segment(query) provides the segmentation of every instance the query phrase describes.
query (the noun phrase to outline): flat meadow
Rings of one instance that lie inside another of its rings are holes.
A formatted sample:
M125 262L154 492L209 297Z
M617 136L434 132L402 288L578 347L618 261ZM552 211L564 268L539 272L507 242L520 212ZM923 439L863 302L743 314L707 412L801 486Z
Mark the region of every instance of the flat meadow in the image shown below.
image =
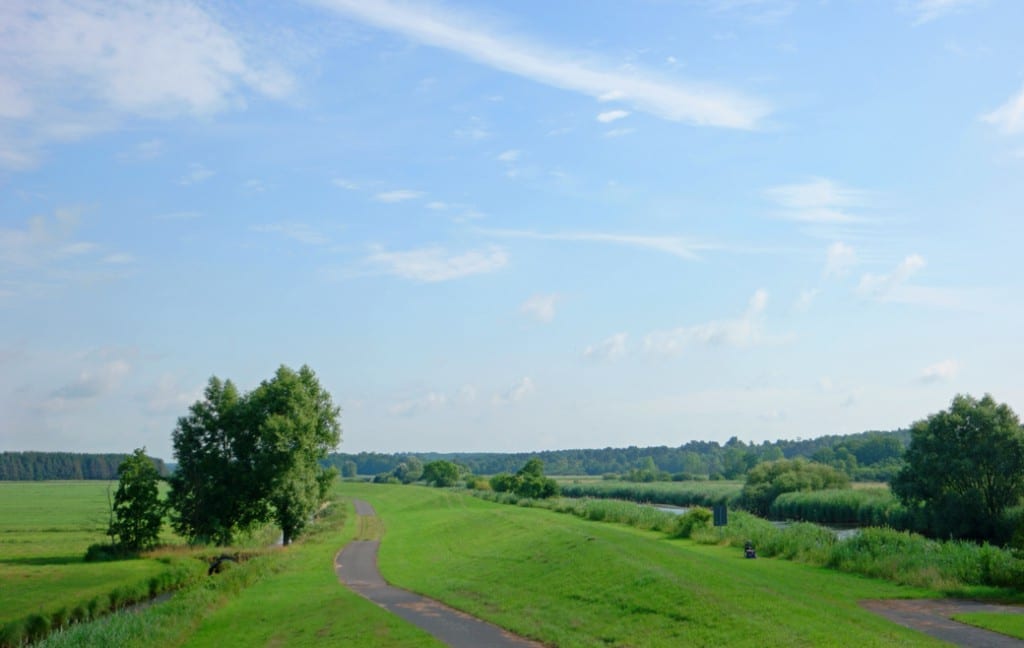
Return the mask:
M166 556L105 562L84 562L84 556L90 544L110 542L106 532L109 519L108 488L111 498L117 482L93 481L67 481L63 482L0 482L0 589L0 627L36 614L49 618L63 610L71 617L74 610L87 611L91 602L93 611L111 606L109 595L115 590L126 592L138 590L149 592L151 582L182 566L181 560Z

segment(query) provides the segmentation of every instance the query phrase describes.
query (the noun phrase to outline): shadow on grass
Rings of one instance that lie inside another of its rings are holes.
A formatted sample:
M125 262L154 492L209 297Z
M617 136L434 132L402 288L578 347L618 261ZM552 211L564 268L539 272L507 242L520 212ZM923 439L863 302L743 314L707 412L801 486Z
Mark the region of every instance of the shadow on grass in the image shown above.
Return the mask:
M66 565L80 563L85 564L81 554L72 554L74 555L41 556L18 558L0 558L0 564L28 566Z

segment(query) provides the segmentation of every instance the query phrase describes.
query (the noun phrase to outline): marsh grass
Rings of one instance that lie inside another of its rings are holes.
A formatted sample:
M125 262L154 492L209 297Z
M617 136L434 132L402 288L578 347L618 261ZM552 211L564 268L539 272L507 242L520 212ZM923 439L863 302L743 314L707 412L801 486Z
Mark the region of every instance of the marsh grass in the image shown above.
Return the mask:
M563 496L573 498L593 498L614 499L642 503L654 503L684 507L697 505L707 507L722 504L734 504L738 499L744 482L734 481L699 481L639 483L609 480L573 483L560 482Z

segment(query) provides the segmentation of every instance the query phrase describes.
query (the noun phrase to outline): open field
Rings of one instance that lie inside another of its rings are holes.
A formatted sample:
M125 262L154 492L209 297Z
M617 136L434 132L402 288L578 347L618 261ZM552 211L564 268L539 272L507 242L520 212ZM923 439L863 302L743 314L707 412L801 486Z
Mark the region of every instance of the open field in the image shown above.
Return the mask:
M900 627L858 606L859 600L942 596L936 590L908 587L783 560L744 560L738 549L669 538L665 533L588 520L543 509L494 503L459 491L421 487L342 483L335 493L341 499L302 541L286 549L269 552L178 594L168 602L137 614L121 614L56 635L45 646L134 645L321 645L438 646L433 638L339 585L333 569L334 555L351 538L383 533L379 567L391 583L432 597L528 637L556 646L803 645L915 646L942 645L926 636ZM370 500L381 518L372 530L355 523L351 498Z
M102 599L116 588L148 590L150 580L182 566L182 560L169 556L159 559L147 559L86 563L82 559L89 545L110 541L105 534L108 522L107 482L78 481L74 482L0 482L0 583L0 626L31 614L49 615L64 608L71 611L77 606L87 606L92 599Z

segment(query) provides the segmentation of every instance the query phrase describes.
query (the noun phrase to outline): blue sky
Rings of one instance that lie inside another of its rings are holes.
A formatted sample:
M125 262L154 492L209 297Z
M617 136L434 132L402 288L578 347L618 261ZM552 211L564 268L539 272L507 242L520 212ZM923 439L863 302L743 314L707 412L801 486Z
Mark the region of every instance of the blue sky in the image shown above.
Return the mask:
M334 0L254 2L8 0L0 6L0 402L3 450L129 451L139 446L170 460L170 432L213 374L250 389L281 365L310 364L342 409L343 451L507 451L684 443L690 440L769 440L898 428L946 406L955 393L990 394L1020 411L1024 406L1020 245L1024 178L1024 4L1013 0L524 2L507 3Z

